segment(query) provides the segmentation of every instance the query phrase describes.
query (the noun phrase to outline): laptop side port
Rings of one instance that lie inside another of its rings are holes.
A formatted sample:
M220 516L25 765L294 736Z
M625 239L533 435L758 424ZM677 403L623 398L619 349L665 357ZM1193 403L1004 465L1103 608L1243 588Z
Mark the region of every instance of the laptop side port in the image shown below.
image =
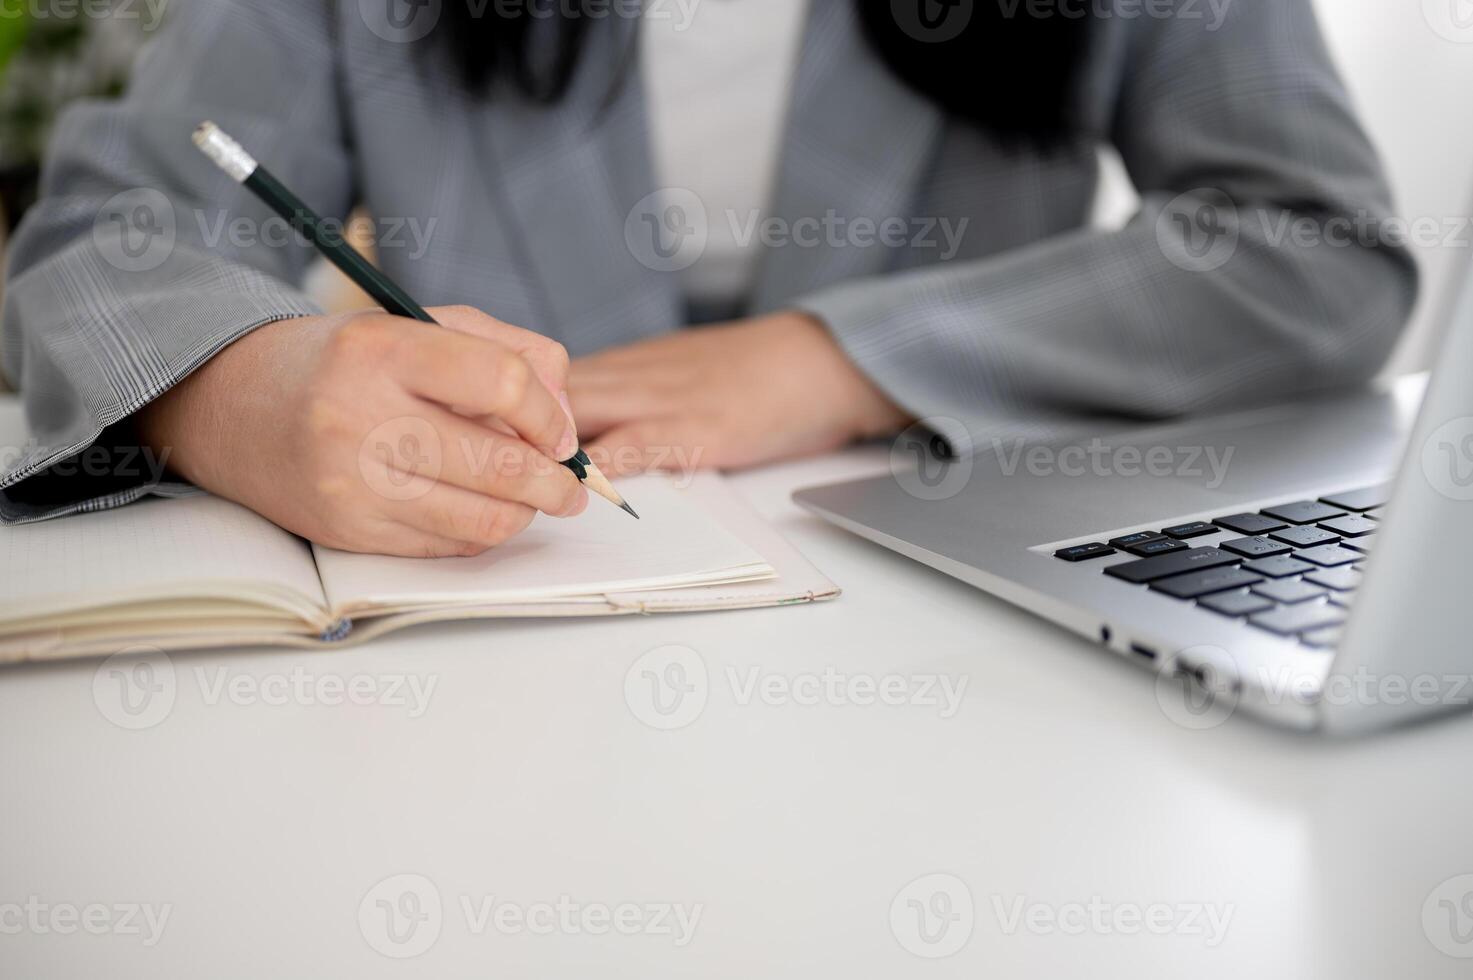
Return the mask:
M1158 654L1156 649L1133 641L1130 645L1130 650L1134 653L1146 659L1153 661L1157 659Z

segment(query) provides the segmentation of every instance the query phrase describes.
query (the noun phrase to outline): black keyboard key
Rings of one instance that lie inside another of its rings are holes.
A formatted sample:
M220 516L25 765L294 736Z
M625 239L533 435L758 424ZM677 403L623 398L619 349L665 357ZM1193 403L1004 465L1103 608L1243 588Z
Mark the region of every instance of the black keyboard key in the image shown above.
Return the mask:
M1316 570L1317 566L1301 561L1289 555L1281 555L1244 562L1243 569L1268 578L1284 578Z
M1333 567L1352 563L1363 559L1364 554L1340 546L1331 544L1302 550L1295 553L1295 557L1305 561L1311 562L1322 567Z
M1343 516L1346 511L1318 501L1300 501L1288 504L1263 508L1262 514L1296 525L1313 524L1331 518Z
M1116 553L1115 549L1103 543L1095 542L1061 549L1055 552L1055 557L1072 562L1077 562L1109 555Z
M1221 542L1219 547L1236 553L1248 558L1258 558L1284 554L1291 551L1290 545L1275 541L1265 537L1246 537Z
M1306 601L1324 596L1328 592L1325 588L1296 580L1279 580L1264 582L1252 587L1252 592L1281 603L1292 604Z
M1352 567L1337 567L1316 570L1305 575L1304 580L1340 592L1352 591L1359 587L1364 574Z
M1105 574L1136 584L1141 584L1158 579L1203 569L1235 564L1241 560L1239 556L1213 548L1195 548L1175 553L1116 564L1104 569Z
M1356 538L1375 533L1378 527L1377 522L1360 515L1350 515L1321 522L1320 527L1346 538Z
M1248 621L1254 625L1282 635L1293 635L1342 624L1346 618L1346 611L1328 603L1315 602L1286 606L1251 616Z
M1279 530L1287 526L1286 522L1259 514L1251 513L1243 513L1216 519L1214 523L1220 526L1244 535L1252 536L1264 534L1272 531Z
M1217 533L1219 529L1212 524L1200 521L1196 521L1165 528L1162 533L1168 537L1180 540L1188 539Z
M1321 501L1347 511L1360 512L1369 511L1385 505L1389 500L1391 488L1390 484L1324 496Z
M1151 531L1142 531L1114 538L1109 541L1109 545L1118 549L1127 549L1134 545L1157 539L1163 536L1157 532Z
M1207 596L1198 600L1199 605L1210 610L1226 616L1240 618L1271 609L1276 604L1266 598L1247 591L1240 591Z
M1380 510L1367 512L1363 515L1372 520L1378 521L1382 520L1382 512Z
M1377 538L1375 535L1371 535L1342 542L1343 547L1361 552L1363 556L1370 553Z
M1262 581L1261 577L1234 567L1222 567L1156 580L1150 584L1150 588L1181 599L1189 599L1245 587Z
M1186 543L1169 538L1160 537L1126 548L1129 553L1142 557L1148 557L1185 550L1189 547Z
M1340 542L1340 536L1322 528L1309 526L1296 526L1271 533L1269 537L1291 545L1298 548L1310 547L1323 544Z

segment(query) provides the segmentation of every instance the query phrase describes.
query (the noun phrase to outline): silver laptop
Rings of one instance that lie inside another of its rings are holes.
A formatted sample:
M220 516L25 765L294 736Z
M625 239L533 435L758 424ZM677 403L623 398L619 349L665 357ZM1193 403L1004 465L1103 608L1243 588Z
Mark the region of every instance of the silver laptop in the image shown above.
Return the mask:
M1456 305L1426 394L1401 386L1054 444L991 443L963 458L942 460L919 428L895 444L890 475L798 491L795 501L835 524L1043 616L1156 673L1161 706L1184 724L1202 728L1244 711L1287 726L1341 733L1368 731L1473 704L1473 287L1471 282Z

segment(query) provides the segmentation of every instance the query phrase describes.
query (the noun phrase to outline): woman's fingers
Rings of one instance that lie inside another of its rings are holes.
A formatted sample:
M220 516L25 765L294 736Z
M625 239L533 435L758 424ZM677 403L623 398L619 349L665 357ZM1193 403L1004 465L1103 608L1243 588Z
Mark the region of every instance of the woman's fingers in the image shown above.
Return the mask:
M472 307L466 306L433 307L428 312L442 325L498 343L525 357L532 365L543 385L555 396L566 390L569 367L569 355L563 345L536 332L506 323Z
M406 483L404 499L384 500L378 509L385 519L434 538L459 543L457 554L475 554L501 544L527 528L536 516L536 510L524 504L490 497L421 476L412 476Z
M584 439L593 439L613 428L636 420L657 417L670 411L672 399L666 395L661 385L650 375L632 374L622 370L604 370L580 360L574 364L569 381L569 395L580 433Z
M570 457L577 450L577 437L567 413L557 399L542 383L528 359L499 343L463 332L401 319L397 323L400 335L386 364L405 390L421 398L451 407L465 415L492 415L509 426L527 442L559 460Z
M723 464L714 458L708 458L709 446L704 445L706 429L697 422L669 417L643 420L615 427L605 433L585 448L593 461L607 476L622 476L654 470L687 472Z
M568 517L581 513L587 507L588 495L582 484L568 468L513 436L487 428L471 420L436 406L422 403L423 412L440 439L438 481L479 494L524 504L553 516ZM404 467L391 461L390 465L403 474Z
M434 558L464 556L478 553L483 549L471 546L467 542L455 540L391 521L382 520L371 530L366 530L343 549L357 552L413 558Z

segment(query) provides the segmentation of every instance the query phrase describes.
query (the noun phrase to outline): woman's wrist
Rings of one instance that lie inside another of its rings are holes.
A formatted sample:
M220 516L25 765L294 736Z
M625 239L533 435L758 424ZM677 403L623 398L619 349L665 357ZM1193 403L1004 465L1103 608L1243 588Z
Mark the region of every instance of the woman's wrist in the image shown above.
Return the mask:
M239 338L135 414L135 423L140 443L165 460L169 470L190 483L215 491L229 483L223 470L224 460L244 430L262 423L251 400L275 401L275 396L259 389L279 372L268 369L263 359L277 340L276 331L301 327L302 321L268 323Z
M794 310L775 314L770 318L778 323L784 331L803 336L806 344L814 353L809 360L836 385L835 403L842 413L842 422L851 438L862 439L886 435L904 428L911 420L909 414L889 398L879 386L854 363L827 325L813 314Z

